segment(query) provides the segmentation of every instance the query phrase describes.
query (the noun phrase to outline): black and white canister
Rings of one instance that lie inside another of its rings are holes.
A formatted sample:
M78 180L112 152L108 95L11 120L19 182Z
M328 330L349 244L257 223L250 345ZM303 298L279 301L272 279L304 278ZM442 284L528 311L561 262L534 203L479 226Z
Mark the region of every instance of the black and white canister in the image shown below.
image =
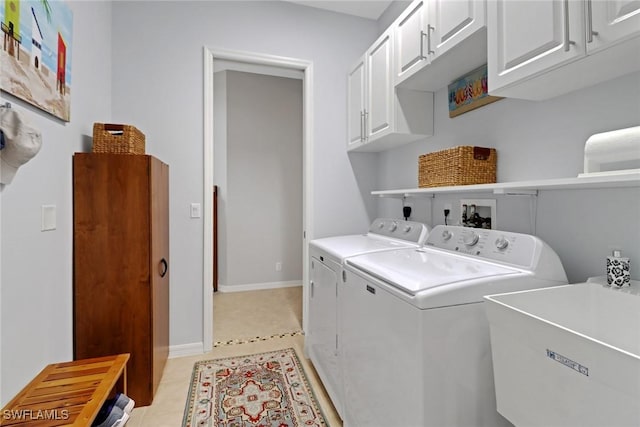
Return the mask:
M607 257L606 265L607 271L607 285L615 287L630 286L630 265L629 258L625 257L621 257L621 252L618 250L614 250L612 256Z

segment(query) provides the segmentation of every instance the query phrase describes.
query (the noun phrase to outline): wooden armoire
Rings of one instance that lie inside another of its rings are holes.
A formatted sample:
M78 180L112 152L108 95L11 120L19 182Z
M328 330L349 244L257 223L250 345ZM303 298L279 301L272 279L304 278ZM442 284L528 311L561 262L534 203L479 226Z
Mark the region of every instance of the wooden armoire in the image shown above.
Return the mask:
M151 404L161 378L168 355L169 335L169 167L154 157L147 155L76 153L73 158L73 242L74 358L79 359L123 353L131 353L127 368L127 394L136 401L136 406L146 406Z

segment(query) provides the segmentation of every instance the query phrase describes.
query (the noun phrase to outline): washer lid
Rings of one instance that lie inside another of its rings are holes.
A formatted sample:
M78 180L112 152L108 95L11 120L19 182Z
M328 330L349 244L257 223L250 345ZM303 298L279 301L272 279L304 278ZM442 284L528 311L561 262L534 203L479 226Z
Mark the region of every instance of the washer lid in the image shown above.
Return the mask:
M351 235L323 238L310 241L310 245L320 249L334 257L341 263L347 257L379 251L413 247L418 246L409 242L393 238L379 237L375 235L368 234L366 235Z
M356 256L347 260L347 264L351 265L385 282L410 294L415 295L422 291L460 282L466 282L480 279L521 273L521 271L487 262L435 249L423 248L419 249L405 249L374 253Z

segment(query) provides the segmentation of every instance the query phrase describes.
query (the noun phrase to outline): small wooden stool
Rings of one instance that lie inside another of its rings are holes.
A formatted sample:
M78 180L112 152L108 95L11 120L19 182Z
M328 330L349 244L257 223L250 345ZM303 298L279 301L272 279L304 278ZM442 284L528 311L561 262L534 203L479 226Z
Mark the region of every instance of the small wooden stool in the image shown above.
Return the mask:
M24 426L37 427L70 426L78 427L90 426L110 394L118 390L126 394L126 365L130 354L119 355L102 357L48 365L4 407L0 416L0 426Z

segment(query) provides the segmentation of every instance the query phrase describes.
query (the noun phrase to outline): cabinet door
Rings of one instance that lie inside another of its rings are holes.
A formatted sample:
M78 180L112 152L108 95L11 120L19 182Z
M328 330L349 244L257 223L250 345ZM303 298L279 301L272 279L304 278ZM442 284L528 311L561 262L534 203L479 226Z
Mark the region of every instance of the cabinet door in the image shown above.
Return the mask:
M485 0L461 0L457 1L443 0L431 0L430 2L428 34L430 47L435 50L435 56L440 56L464 39L480 29L485 25Z
M583 1L567 0L540 0L528 1L490 0L487 5L488 49L488 74L490 91L533 76L584 56L586 51L584 45L584 5Z
M598 1L587 0L587 16L586 20L587 28L587 51L590 53L611 45L617 42L636 36L640 35L640 2L627 0L625 1L620 0Z
M365 59L363 56L352 69L348 76L348 148L362 143L364 139L364 116L365 98Z
M367 68L367 84L368 94L365 112L365 135L370 139L377 138L392 131L392 116L394 87L392 77L391 61L392 53L391 32L387 31L372 47L366 54Z
M139 155L76 153L73 158L74 262L74 359L81 359L130 352L127 373L128 395L142 407L151 404L153 397L151 378L152 370L151 326L150 269L150 209L149 156Z
M394 70L395 85L412 75L428 62L427 56L426 37L427 26L426 22L427 16L427 5L424 0L418 0L411 4L398 20L395 30L395 44L396 58Z
M169 352L169 283L170 270L169 247L169 166L156 159L151 157L151 285L152 315L152 331L153 395L157 390Z

